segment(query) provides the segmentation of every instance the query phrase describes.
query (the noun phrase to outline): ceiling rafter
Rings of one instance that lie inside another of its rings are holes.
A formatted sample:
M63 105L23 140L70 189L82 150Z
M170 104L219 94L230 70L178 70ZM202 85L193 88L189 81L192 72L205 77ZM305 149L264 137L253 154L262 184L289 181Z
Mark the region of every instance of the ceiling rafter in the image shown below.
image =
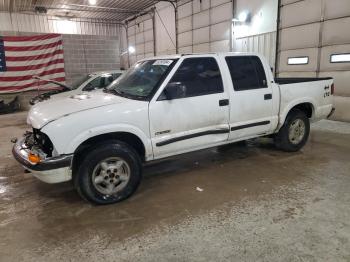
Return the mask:
M19 13L35 13L39 10L42 12L47 11L47 15L71 18L73 17L78 18L86 18L107 20L122 21L143 11L161 1L151 0L97 0L97 5L89 5L88 0L2 0L0 3L0 11Z

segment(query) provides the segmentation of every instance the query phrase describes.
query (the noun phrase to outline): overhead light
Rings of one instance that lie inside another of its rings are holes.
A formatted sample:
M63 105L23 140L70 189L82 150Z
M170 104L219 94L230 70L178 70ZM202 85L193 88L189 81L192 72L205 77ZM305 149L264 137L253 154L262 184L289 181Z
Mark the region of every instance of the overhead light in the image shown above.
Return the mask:
M135 48L133 46L129 46L129 47L128 49L129 53L133 54L131 53L135 53Z
M241 22L246 22L248 18L248 12L244 11L240 13L238 17L238 20Z
M350 53L346 53L348 54L332 54L331 57L331 63L346 63L350 62Z
M88 0L90 6L91 5L96 5L97 1L98 0Z
M291 57L289 58L288 59L288 65L303 65L308 64L309 60L309 57Z
M250 13L247 11L242 11L238 16L237 18L233 18L232 21L235 22L242 22L240 23L248 22L249 19L250 21Z

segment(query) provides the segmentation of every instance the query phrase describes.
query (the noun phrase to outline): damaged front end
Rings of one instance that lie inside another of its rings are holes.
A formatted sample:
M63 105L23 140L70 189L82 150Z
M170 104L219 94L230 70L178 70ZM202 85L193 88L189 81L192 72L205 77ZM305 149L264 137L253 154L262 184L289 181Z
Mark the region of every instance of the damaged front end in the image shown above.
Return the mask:
M70 170L73 155L58 155L55 151L54 147L48 136L37 129L33 129L33 132L26 132L21 140L16 139L11 142L15 142L12 152L15 158L25 169L30 171L35 176L41 180L48 183L56 183L71 180L71 168Z

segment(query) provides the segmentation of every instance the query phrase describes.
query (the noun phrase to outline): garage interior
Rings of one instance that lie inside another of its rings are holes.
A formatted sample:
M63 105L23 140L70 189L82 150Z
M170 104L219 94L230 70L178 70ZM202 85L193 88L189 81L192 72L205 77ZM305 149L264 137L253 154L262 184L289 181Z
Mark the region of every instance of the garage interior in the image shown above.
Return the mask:
M288 153L277 150L270 139L265 137L199 151L148 163L144 167L143 181L134 195L120 204L96 206L83 201L74 190L71 182L56 184L44 184L25 171L12 155L12 138L21 136L30 128L26 123L30 98L47 91L36 86L34 78L27 89L5 89L9 84L3 80L0 69L0 109L16 101L16 109L0 113L0 261L99 261L306 261L350 261L350 47L350 0L171 0L167 1L139 0L0 0L0 63L2 58L1 39L7 37L22 37L55 34L61 37L63 52L65 85L71 85L82 76L94 72L127 69L142 58L176 54L224 52L256 52L266 57L276 77L333 77L335 85L334 105L336 109L331 118L312 124L309 141L300 152Z

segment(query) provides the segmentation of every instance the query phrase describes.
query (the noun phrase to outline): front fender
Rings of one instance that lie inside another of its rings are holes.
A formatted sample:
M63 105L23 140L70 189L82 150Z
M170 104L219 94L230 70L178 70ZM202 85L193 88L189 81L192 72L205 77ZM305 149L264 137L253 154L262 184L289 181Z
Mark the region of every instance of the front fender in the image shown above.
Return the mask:
M100 135L111 133L119 132L123 132L130 133L139 137L144 145L145 149L145 159L149 159L153 158L153 153L151 141L144 132L140 129L134 126L127 124L112 124L108 125L100 126L90 129L79 134L79 135L72 139L65 151L73 153L81 144L90 138Z

